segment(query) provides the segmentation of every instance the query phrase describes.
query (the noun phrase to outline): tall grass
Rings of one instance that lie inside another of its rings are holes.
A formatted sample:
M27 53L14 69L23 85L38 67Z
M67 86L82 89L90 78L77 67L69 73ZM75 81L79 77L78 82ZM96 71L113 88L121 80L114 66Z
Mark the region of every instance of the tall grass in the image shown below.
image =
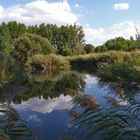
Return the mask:
M140 84L140 51L128 52L124 52L120 51L118 52L114 51L110 51L110 52L99 53L95 53L88 55L79 56L71 57L67 57L71 64L73 69L82 69L83 71L95 73L101 78L105 80L118 81L122 82L126 81L131 82L139 82Z
M122 64L127 63L131 65L140 66L140 51L131 52L113 51L108 51L110 52L99 53L95 53L87 55L82 55L71 57L67 57L67 59L71 62L69 63L73 66L71 67L76 67L76 68L80 67L84 69L85 68L92 69L90 70L96 69L102 64L106 63L109 64Z
M32 66L32 68L39 70L51 71L55 71L66 70L70 68L69 60L68 62L64 57L60 56L52 55L45 55L47 56L40 54L36 55L32 56L34 57L29 58L28 64L31 66Z

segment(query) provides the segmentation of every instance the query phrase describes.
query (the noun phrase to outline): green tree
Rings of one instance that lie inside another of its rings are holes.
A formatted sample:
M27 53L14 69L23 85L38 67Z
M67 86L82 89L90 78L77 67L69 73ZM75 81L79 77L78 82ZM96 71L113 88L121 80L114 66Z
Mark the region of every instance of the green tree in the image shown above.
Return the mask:
M111 50L121 51L119 50L124 51L130 51L135 49L135 42L131 36L131 39L129 40L125 39L122 37L118 37L114 39L111 39L106 42L101 46L97 47L96 51L99 52L107 51L108 49L108 51Z
M0 26L0 51L4 52L5 53L10 53L12 48L11 47L11 40L12 40L9 29L6 24L6 23L3 22Z
M53 48L48 40L48 39L42 37L34 34L26 34L22 36L15 40L13 44L14 49L12 53L12 54L18 62L25 63L27 61L28 57L28 56L32 56L32 55L41 53L42 54L46 54L44 55L48 54L56 52L55 51L55 49Z
M63 49L68 47L68 48L72 50L72 54L79 54L78 50L79 50L80 47L83 47L85 41L84 40L84 35L85 37L82 27L75 24L73 25L62 26L59 28L58 43L57 41L59 53L61 54L61 51L63 51Z
M91 44L87 44L84 46L84 51L85 49L86 53L90 53L94 52L95 49L93 45Z

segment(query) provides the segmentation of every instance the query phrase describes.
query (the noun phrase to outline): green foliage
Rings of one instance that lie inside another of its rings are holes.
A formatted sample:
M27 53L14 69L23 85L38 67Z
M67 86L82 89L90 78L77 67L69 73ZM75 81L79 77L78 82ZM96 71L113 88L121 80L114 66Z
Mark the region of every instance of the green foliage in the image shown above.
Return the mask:
M59 73L51 72L44 72L40 71L42 72L32 72L28 77L28 82L26 83L27 89L26 87L22 94L19 94L19 92L13 94L13 97L11 98L12 102L17 103L21 103L22 101L26 101L34 97L41 97L41 96L45 99L52 99L61 96L62 94L65 96L69 95L70 96L74 96L78 94L84 90L85 86L84 76L78 73L69 71L64 71ZM6 95L9 93L4 93L4 91L2 95Z
M66 55L71 55L72 52L72 55L81 53L77 51L81 51L78 48L82 46L84 43L84 33L82 27L75 24L74 25L70 25L57 27L56 25L49 24L45 25L44 23L39 26L40 27L34 26L29 26L27 30L30 33L34 33L42 36L43 37L48 38L48 39L51 43L52 46L57 49L59 54Z
M9 28L10 34L13 40L14 39L15 39L19 37L25 33L26 33L26 28L25 24L19 23L16 22L16 21L12 21L7 23L7 27Z
M67 58L70 62L70 63L73 67L85 69L87 68L93 71L93 70L97 69L100 65L108 63L106 64L121 64L125 63L130 65L130 66L134 65L132 66L140 66L140 53L139 51L131 52L114 51L110 51L110 52L99 53L95 53L87 55L83 55L71 57L67 57Z
M40 54L36 55L35 55L30 58L29 59L28 64L29 62L29 65L36 69L43 70L54 71L58 71L63 70L71 68L70 67L69 61L68 61L64 58L60 56L52 55L45 55L47 56Z
M106 43L101 46L99 46L94 50L97 52L102 52L111 50L122 51L130 51L136 49L136 41L131 38L130 40L127 40L122 37L116 37L118 38L108 40Z
M67 47L71 49L72 50L72 54L78 54L78 49L82 44L83 46L84 40L84 35L82 27L75 24L73 25L61 26L59 30L59 34L58 41L59 39L58 43L58 47L57 45L58 50L60 50L60 54L61 54L61 50L63 50L63 48L67 48Z
M85 50L87 54L89 53L93 53L95 49L93 45L91 44L86 44L84 47Z
M25 72L23 68L22 70L22 67L16 64L16 63L12 57L8 55L3 54L5 53L0 52L0 90L4 88L4 86L11 82L15 82L22 83L26 78Z
M100 77L105 80L108 80L116 82L116 81L121 82L138 82L139 84L140 80L140 70L139 72L136 68L135 70L135 67L128 64L117 64L109 65L111 64L106 64L101 66L100 66L98 70L98 73L99 77Z
M14 50L13 50L12 54L17 61L21 63L26 63L29 56L34 56L32 55L37 54L41 53L46 55L47 54L54 53L55 51L56 50L52 47L51 46L50 42L47 39L37 35L33 34L26 34L22 36L15 40L13 46L14 46Z
M72 74L71 72L66 74L65 74L60 81L57 82L56 88L58 91L64 89L68 90L66 91L76 92L83 91L84 85L85 87L85 82L83 80L82 76L80 74L76 73L73 72Z
M1 84L0 88L4 88L3 87L5 84L6 83L9 81L14 80L14 75L12 71L13 70L14 62L10 56L6 55L1 52L0 53L0 86Z
M33 34L41 36L45 39L45 38L48 39L48 40L53 48L57 49L57 51L59 54L70 55L74 55L79 54L84 52L80 50L84 44L84 34L83 29L82 27L75 24L73 25L69 25L63 26L63 25L59 27L57 25L47 24L42 23L41 25L37 26L38 25L32 26L28 26L28 28L25 24L19 23L16 22L16 21L12 21L7 23L2 23L0 26L0 50L7 53L11 53L11 52L13 48L11 47L14 41L14 46L15 44L15 39L16 41L24 36L24 34ZM39 45L37 44L39 43L35 44L35 42L33 41L31 41L31 45ZM46 43L41 43L41 45L45 44ZM27 41L26 39L25 43Z
M11 44L11 38L12 40L9 29L6 25L7 24L3 23L0 25L0 51L7 53L10 53L12 49Z
M66 56L72 56L72 50L71 49L67 47L68 48L64 48L61 52L61 55Z

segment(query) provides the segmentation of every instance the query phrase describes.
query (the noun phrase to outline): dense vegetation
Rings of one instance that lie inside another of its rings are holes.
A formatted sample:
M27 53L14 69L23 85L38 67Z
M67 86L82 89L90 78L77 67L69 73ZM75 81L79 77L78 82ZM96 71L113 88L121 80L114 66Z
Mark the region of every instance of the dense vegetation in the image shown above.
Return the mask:
M64 55L70 55L82 53L84 52L83 46L84 44L84 33L82 27L75 24L73 25L61 26L59 27L55 25L50 24L44 25L46 24L42 24L38 26L37 25L33 26L27 26L23 24L15 22L10 22L6 24L7 23L2 23L0 26L0 51L2 51L6 53L15 53L16 50L14 49L22 49L22 47L24 47L24 50L25 52L32 48L33 47L39 47L38 49L41 47L45 49L47 45L49 50L50 50L50 45L52 50L55 49L57 54L58 53ZM17 43L21 46L23 46L17 48ZM25 50L25 45L27 45L26 49ZM47 53L50 53L51 51L50 52L48 51ZM42 45L45 44L46 46ZM45 50L44 54L46 52ZM23 50L21 50L21 51L22 52ZM45 39L46 37L46 41Z
M69 71L70 68L77 71L96 74L100 86L108 85L110 91L113 91L114 96L119 97L124 101L134 101L136 93L140 90L140 36L138 32L135 39L131 36L130 39L125 39L121 37L109 40L102 45L95 48L93 44L86 44L84 38L84 33L82 27L75 24L73 25L60 26L49 24L42 24L38 26L28 26L14 21L7 23L2 23L0 26L0 92L1 100L5 100L5 98L9 97L13 103L20 103L29 100L30 97L43 97L44 99L48 99L60 96L61 94L74 96L74 100L76 107L82 107L85 112L72 112L76 117L76 125L84 126L84 128L88 128L89 132L93 135L100 130L106 130L102 134L105 139L112 139L112 137L127 137L117 130L123 130L123 132L128 134L128 138L136 134L136 137L140 137L137 126L129 127L126 124L130 126L133 121L133 111L129 108L119 108L120 112L117 110L107 109L107 110L100 108L100 105L95 98L91 98L91 96L79 94L82 93L85 87L84 75L74 72ZM0 131L3 135L7 135L9 137L14 137L4 132L14 133L10 126L4 125L2 129L10 128L11 131ZM23 136L25 131L28 136L31 135L24 127L22 132ZM16 128L21 128L16 123L12 125ZM7 112L7 106L5 106L5 111L2 112ZM117 129L118 125L118 121L121 126ZM92 129L93 125L97 129ZM134 134L130 132L134 129ZM130 110L130 112L126 112L125 110ZM78 111L82 111L81 110L74 108ZM10 93L14 91L14 95ZM117 101L115 104L119 105ZM90 116L90 118L86 118Z
M12 22L5 23L3 22L0 26L0 51L6 53L20 56L22 52L24 55L29 52L30 53L42 53L46 54L51 53L55 53L60 54L65 56L70 55L75 55L87 53L98 52L102 52L112 50L120 51L119 50L125 51L129 51L133 50L138 49L140 48L140 36L138 32L136 36L136 40L132 37L131 36L129 40L127 40L122 37L120 37L113 39L108 40L106 43L101 46L97 46L96 48L91 44L85 44L85 42L84 37L85 37L82 26L76 25L77 24L71 25L67 25L65 26L63 25L59 27L56 25L48 24L44 24L32 26L26 26L25 24L17 23L16 21L12 21Z
M125 39L122 37L118 37L114 39L111 39L106 42L102 45L101 46L97 46L95 50L97 52L103 52L111 50L120 51L130 51L140 49L140 35L137 31L136 35L136 39L134 39L131 35L130 39Z
M139 82L139 78L136 78L139 76L140 56L139 50L140 46L140 36L138 32L135 40L131 36L129 40L120 37L108 40L104 45L95 47L91 44L86 44L84 38L85 37L82 26L76 25L63 25L59 27L56 25L49 24L45 24L30 26L12 21L13 22L3 23L0 26L0 78L0 90L5 84L20 78L24 79L21 75L27 75L29 70L43 70L58 71L68 69L72 66L72 68L82 68L83 70L87 69L93 72L94 70L99 76L103 76L107 79L111 79L115 74L116 78L114 79L119 79L118 77L129 73L128 80L131 79L135 80ZM22 70L22 74L18 73ZM85 53L87 55L81 55ZM122 75L118 74L122 73Z

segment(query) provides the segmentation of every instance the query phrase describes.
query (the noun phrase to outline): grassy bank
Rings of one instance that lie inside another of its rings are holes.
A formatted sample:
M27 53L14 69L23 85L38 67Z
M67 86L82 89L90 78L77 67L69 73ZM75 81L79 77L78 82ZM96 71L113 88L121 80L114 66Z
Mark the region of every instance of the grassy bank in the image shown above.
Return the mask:
M76 56L72 57L67 57L68 61L69 60L72 67L72 69L79 70L83 72L88 72L95 73L100 77L105 80L123 82L135 82L140 83L140 51L132 52L113 51L109 51L111 52L99 53L95 53L87 55Z
M131 78L139 80L139 78L135 77L135 75L139 75L140 67L140 51L129 52L119 51L108 51L110 52L98 53L94 53L86 55L80 55L76 56L64 57L56 55L47 55L47 56L39 54L40 55L34 55L33 57L29 58L28 64L34 69L39 69L47 71L57 71L70 69L79 70L85 72L89 72L93 73L94 72L98 74L99 76L108 77L108 79L112 78L117 79L119 80L119 76L123 77L127 77L128 75L128 79L132 79ZM116 77L117 75L118 77L118 78Z
M140 66L140 51L134 52L129 52L115 51L111 51L109 52L99 53L95 53L87 55L78 55L80 56L67 57L67 58L70 62L71 66L74 68L81 68L85 69L87 68L91 70L97 69L97 68L101 66L99 65L106 64L127 64L135 66Z
M71 66L71 69L80 70L80 72L84 72L88 73L89 72L94 73L94 72L98 75L96 76L103 78L107 80L117 81L121 81L123 78L123 81L140 82L140 51L131 52L113 51L109 51L111 52L98 53L94 53L86 55L81 55L68 57L64 57L57 55L43 55L41 54L35 55L29 58L27 63L28 68L32 70L31 71L35 70L48 71L55 72L63 70L69 70ZM7 83L7 82L17 80L15 79L20 78L19 81L21 81L21 79L22 75L18 73L22 73L17 64L13 63L12 59L9 57L2 54L0 56L0 78L1 76L0 83L0 88Z

